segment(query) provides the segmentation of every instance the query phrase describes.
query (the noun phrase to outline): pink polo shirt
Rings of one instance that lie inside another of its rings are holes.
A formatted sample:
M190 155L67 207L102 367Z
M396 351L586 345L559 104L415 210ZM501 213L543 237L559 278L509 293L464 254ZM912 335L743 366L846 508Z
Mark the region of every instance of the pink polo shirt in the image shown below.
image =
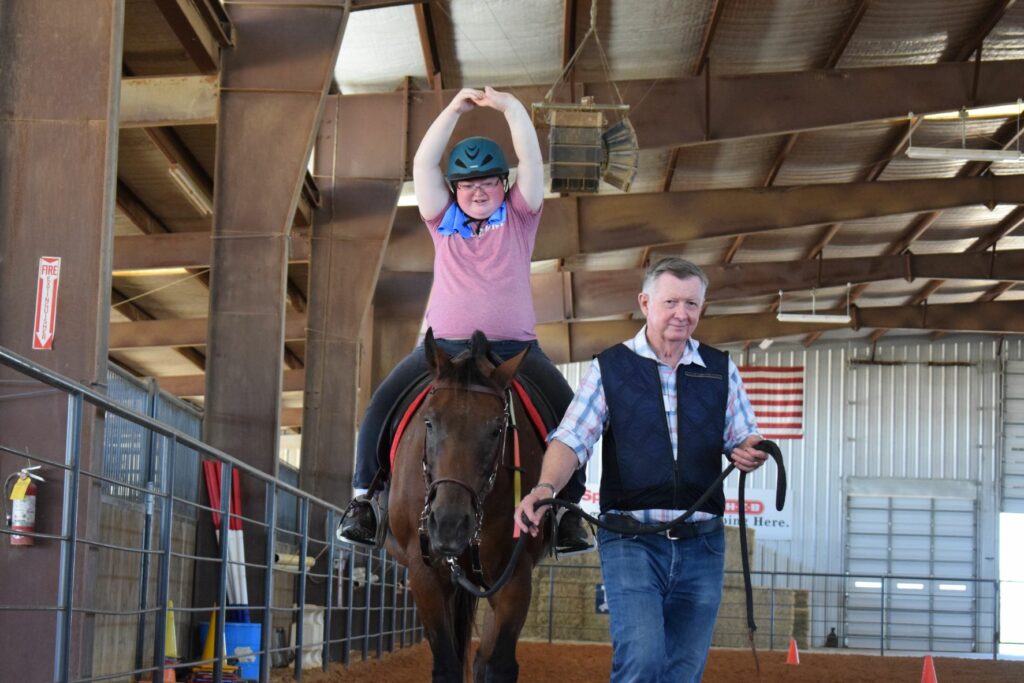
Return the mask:
M495 226L486 226L481 233L467 240L456 233L448 236L439 235L437 230L445 211L430 220L424 219L434 244L433 284L426 312L426 321L436 338L467 339L478 329L494 340L535 340L535 319L530 278L530 263L542 209L531 212L517 186L513 185L506 199L506 222Z

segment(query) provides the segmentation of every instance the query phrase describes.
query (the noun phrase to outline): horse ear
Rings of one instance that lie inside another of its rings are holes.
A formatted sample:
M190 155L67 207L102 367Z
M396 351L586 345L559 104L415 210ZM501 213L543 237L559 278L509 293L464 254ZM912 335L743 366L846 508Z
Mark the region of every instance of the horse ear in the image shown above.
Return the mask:
M439 376L442 368L447 367L450 361L450 356L436 345L432 331L432 328L428 328L424 338L424 346L427 365L431 372L435 377Z
M522 351L506 361L497 367L491 377L495 381L503 388L509 386L520 365L531 348L527 347Z

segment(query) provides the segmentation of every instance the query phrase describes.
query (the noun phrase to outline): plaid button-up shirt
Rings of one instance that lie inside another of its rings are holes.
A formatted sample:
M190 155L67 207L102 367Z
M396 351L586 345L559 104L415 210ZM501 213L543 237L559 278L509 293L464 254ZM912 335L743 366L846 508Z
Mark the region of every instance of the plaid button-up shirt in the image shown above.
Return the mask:
M599 362L594 359L583 378L573 400L559 426L549 436L548 440L559 440L574 451L582 466L590 459L593 446L604 432L608 421L608 408L603 388ZM656 360L662 387L662 396L671 442L673 457L678 456L678 405L676 385L676 372L678 365L696 365L707 367L699 352L700 343L692 338L688 340L682 356L676 367L670 367L659 359L646 339L646 324L634 337L624 344L639 356ZM730 358L728 362L729 385L724 435L725 453L729 453L749 436L758 433L753 409L745 392L737 367ZM644 523L658 523L670 520L682 514L683 510L661 509L628 512ZM697 512L688 521L695 522L712 518L711 513Z

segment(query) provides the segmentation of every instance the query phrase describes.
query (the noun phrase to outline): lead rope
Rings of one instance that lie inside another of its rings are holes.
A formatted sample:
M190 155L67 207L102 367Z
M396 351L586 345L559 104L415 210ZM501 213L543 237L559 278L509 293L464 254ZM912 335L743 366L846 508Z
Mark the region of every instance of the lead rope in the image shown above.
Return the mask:
M748 553L745 512L745 480L747 472L741 472L739 482L738 503L739 527L742 569L743 573L748 633L748 638L755 663L756 672L759 680L761 673L755 639L755 634L757 627L754 619L753 596Z

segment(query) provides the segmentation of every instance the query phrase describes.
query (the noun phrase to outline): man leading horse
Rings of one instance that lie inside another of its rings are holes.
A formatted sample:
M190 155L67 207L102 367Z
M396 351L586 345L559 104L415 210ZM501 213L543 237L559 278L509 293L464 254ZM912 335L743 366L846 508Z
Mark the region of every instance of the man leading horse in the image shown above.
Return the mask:
M664 258L647 269L638 301L647 322L636 336L599 354L590 366L559 428L550 435L538 485L524 498L515 514L516 525L534 535L547 508L535 505L559 491L589 459L594 442L604 436L600 495L602 518L620 529L633 527L638 534L618 534L601 528L598 539L613 645L612 682L700 683L722 594L725 551L723 523L724 497L721 485L688 520L660 534L640 534L646 525L674 520L698 500L722 473L722 455L726 453L739 470L749 473L762 465L769 455L753 447L762 440L736 366L727 354L692 338L705 301L708 278L698 266L679 258Z

